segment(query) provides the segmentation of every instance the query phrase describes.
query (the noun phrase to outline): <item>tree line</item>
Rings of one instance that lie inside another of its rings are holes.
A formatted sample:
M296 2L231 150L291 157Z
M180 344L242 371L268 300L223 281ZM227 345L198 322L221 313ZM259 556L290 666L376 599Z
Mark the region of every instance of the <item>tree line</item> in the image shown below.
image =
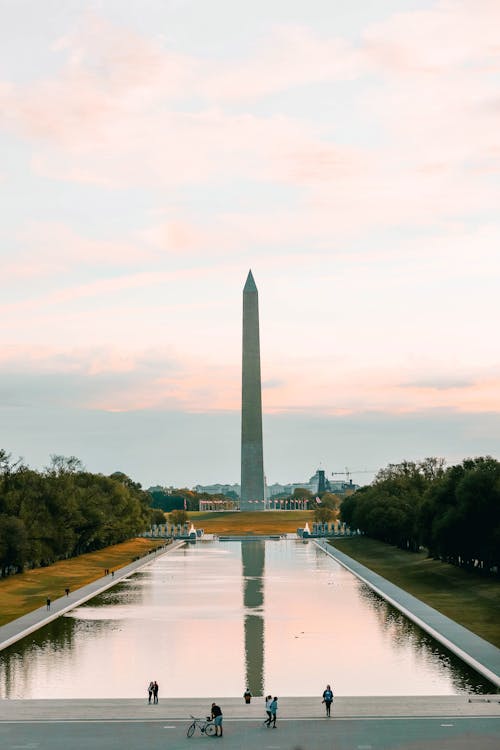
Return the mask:
M371 537L416 552L424 546L432 557L460 566L498 575L500 566L500 462L489 456L465 459L461 464L446 467L443 459L428 458L420 462L405 461L399 464L392 464L378 472L372 484L362 488L342 502L341 520Z
M149 495L124 474L118 473L108 476L87 472L78 459L53 456L50 465L42 471L33 470L20 461L14 462L9 454L0 448L0 575L4 576L31 567L45 566L59 560L115 544L135 536L149 526L151 513Z

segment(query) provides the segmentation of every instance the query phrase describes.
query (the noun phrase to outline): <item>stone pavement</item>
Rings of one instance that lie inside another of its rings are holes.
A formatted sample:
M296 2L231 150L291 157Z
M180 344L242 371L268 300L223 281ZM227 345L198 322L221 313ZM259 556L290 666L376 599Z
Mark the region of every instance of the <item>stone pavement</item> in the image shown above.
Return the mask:
M40 628L67 612L115 585L132 573L149 564L160 555L166 553L185 542L181 541L173 543L158 551L154 551L143 557L123 567L114 570L114 575L109 574L89 584L78 589L66 596L51 601L50 610L46 609L46 604L0 627L0 651L8 646Z
M498 696L480 697L469 702L466 696L428 698L339 698L334 702L332 719L326 719L320 698L280 698L276 731L263 726L264 707L262 699L254 699L248 707L241 698L221 698L214 696L224 712L224 736L219 744L229 750L330 750L496 750L500 745L500 705ZM190 714L203 717L208 713L211 698L163 700L157 706L149 705L143 700L62 701L0 701L0 747L4 750L116 750L147 748L151 750L177 750L188 747L201 747L216 740L196 732L191 740L186 737Z
M204 698L164 698L160 697L159 704L150 706L145 699L88 699L68 700L58 699L36 700L0 700L0 723L8 720L23 721L70 721L175 720L187 720L191 715L202 717L207 715L212 700L216 700L223 708L225 719L261 721L265 715L263 698L254 698L249 706L245 704L242 698L216 696ZM482 696L457 695L453 696L407 696L352 697L344 696L335 698L332 710L333 718L340 719L387 717L439 717L444 716L467 717L495 717L500 719L500 695ZM279 718L313 720L324 718L325 710L320 697L279 697Z
M350 571L393 606L478 672L487 678L496 688L500 688L500 649L470 631L358 562L324 540L316 540L316 544L338 562Z

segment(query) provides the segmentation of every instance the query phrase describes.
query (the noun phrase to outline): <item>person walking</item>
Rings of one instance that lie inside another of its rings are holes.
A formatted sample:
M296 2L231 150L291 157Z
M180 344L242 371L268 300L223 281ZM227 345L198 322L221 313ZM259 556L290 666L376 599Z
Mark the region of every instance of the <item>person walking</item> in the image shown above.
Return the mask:
M49 610L50 610L51 604L51 600L52 599L48 598L46 600L46 609Z
M331 705L333 701L333 692L329 683L323 693L323 701L321 701L325 704L326 710L326 717L330 717Z
M154 684L151 680L148 686L148 704L152 704L151 703L153 697L153 694Z
M243 696L246 704L250 704L252 695L249 689L250 688L246 688L246 691L245 691Z
M215 736L223 737L223 726L222 728L223 717L222 712L219 706L213 701L211 708L211 717L214 722L216 730Z
M267 715L267 719L264 723L269 727L271 722L272 716L272 714L270 708L272 701L272 695L267 695L265 701L265 708Z
M274 697L270 705L271 716L271 720L273 723L273 728L276 728L276 722L278 706L278 698Z
M158 695L159 687L157 681L155 680L153 684L153 700L154 704L158 704Z

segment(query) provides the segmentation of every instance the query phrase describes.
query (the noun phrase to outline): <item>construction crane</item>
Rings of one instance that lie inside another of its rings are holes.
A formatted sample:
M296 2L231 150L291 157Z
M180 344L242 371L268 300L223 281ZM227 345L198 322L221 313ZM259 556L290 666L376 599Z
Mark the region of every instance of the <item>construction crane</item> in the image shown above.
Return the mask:
M376 473L376 470L351 470L347 467L345 467L345 471L340 471L332 472L332 476L338 475L342 475L346 476L347 480L350 481L353 474L358 474L369 473L371 474Z

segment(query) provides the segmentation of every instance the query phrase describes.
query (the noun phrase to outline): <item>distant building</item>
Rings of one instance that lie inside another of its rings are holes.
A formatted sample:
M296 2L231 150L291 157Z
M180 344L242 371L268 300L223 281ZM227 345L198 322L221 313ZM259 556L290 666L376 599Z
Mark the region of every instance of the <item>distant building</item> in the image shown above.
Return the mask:
M312 477L302 482L265 484L266 494L266 498L269 508L269 502L277 499L289 497L293 494L295 489L301 488L307 490L314 496L328 491L341 496L350 494L360 487L351 480L336 480L332 481L327 478L325 470L319 468ZM240 497L240 484L213 484L211 485L196 485L193 489L197 492L211 494L221 494L235 499Z
M235 494L239 499L241 489L239 484L214 484L210 485L197 485L192 488L198 493L217 494L222 494L231 497Z
M360 487L351 481L332 481L328 480L324 469L318 469L312 477L305 481L301 482L283 484L275 483L268 486L268 499L290 496L296 488L302 488L308 490L311 494L315 496L324 492L330 492L341 495L351 493Z

